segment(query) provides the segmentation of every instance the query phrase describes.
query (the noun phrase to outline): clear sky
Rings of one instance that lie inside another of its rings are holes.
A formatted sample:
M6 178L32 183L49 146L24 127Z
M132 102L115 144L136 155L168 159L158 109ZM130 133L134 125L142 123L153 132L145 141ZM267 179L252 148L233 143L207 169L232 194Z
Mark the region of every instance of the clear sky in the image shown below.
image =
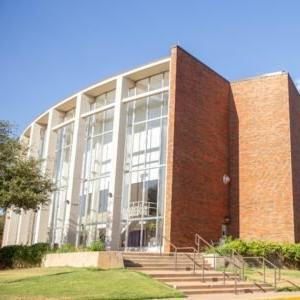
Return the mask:
M168 55L171 46L177 43L228 79L233 80L265 73L283 70L289 71L295 81L300 80L300 0L250 0L246 1L236 0L119 0L0 0L0 119L7 119L18 125L20 132L37 116L55 103L75 92L103 78Z

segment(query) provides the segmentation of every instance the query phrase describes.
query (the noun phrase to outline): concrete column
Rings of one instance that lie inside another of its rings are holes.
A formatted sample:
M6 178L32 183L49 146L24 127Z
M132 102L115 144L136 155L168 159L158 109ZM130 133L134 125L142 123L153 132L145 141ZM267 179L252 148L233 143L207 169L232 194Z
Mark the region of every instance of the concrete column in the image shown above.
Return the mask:
M85 120L81 118L81 114L88 111L89 107L89 97L83 94L79 94L76 101L76 106L74 126L72 146L72 151L69 170L69 181L67 195L67 202L64 229L64 235L66 238L65 242L75 244L78 219L79 215L80 195L81 178L82 162L84 149L85 127Z
M2 246L11 245L12 245L16 244L17 238L17 234L19 221L20 215L15 213L14 213L12 209L9 209L6 214L5 219L5 225L4 229L3 236Z
M124 151L126 127L125 122L126 115L125 106L122 102L122 99L125 94L128 82L126 78L120 76L117 80L116 89L116 100L114 114L113 134L112 165L110 184L110 190L108 202L108 218L106 232L106 248L113 250L118 250L120 246L121 207L123 176Z
M17 240L16 241L17 244L27 244L31 243L32 225L31 227L34 213L31 211L26 211L22 209L20 215L18 219ZM29 156L37 157L38 147L39 133L40 127L38 124L34 123L33 125L32 123L30 130L29 147L28 156Z
M43 167L43 172L49 176L53 178L54 166L55 155L56 139L56 133L51 129L55 126L59 124L61 118L61 114L55 109L52 109L49 111L47 128L45 138L44 151L44 155L43 159L45 160ZM45 242L49 241L49 229L51 225L52 196L48 204L42 206L39 210L36 217L36 226L34 239L34 243Z

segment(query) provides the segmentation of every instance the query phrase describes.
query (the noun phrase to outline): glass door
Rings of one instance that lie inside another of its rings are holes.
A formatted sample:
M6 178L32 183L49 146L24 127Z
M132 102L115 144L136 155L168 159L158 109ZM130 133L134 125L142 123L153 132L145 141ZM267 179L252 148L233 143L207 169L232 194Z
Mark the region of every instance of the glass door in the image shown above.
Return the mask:
M152 170L147 170L148 174L144 172L137 172L136 177L134 173L132 173L133 179L129 189L129 199L130 199L127 210L127 218L125 238L125 250L148 251L154 251L159 249L160 241L160 231L158 230L161 218L158 215L157 207L158 191L158 178L154 178L152 177L159 173ZM134 182L134 178L139 180L138 182Z

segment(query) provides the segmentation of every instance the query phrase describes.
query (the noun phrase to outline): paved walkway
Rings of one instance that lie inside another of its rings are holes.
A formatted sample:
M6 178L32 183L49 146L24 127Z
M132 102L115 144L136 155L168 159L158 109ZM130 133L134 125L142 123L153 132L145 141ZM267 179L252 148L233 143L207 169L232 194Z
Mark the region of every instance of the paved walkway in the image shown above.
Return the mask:
M266 293L244 294L237 295L227 294L197 295L189 296L185 299L190 300L242 300L250 300L254 299L259 300L270 299L283 299L300 300L300 292L270 292Z

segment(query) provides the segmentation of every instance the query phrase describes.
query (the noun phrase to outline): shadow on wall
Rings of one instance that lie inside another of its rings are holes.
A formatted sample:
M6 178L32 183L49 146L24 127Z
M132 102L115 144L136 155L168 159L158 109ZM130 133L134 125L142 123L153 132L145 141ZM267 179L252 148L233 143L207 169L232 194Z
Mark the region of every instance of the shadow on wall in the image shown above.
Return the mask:
M229 157L230 161L229 163L230 173L231 183L230 181L229 201L229 205L230 215L231 221L229 225L229 235L235 237L239 237L240 220L239 219L240 214L239 201L239 120L235 103L231 89L230 88L229 101Z
M300 96L298 91L291 78L289 76L288 80L289 96L289 103L290 125L291 149L292 175L293 197L294 223L295 241L298 244L300 241L300 155L299 157L300 149Z

